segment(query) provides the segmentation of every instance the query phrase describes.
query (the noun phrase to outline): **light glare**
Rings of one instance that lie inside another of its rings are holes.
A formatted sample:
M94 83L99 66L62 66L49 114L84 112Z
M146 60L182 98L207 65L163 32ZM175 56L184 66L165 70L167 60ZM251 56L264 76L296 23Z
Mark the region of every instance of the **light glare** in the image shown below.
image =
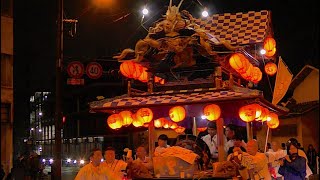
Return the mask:
M208 17L208 13L205 9L202 13L203 18L204 17Z
M148 13L148 9L144 8L142 11L143 15L147 15Z
M265 53L266 55L266 50L265 49L261 49L260 52L260 54L264 55Z

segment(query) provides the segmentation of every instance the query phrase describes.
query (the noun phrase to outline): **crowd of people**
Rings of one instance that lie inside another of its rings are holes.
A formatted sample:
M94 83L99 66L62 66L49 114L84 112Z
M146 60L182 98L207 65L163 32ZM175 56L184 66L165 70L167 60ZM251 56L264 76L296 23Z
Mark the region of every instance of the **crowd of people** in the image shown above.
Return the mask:
M304 180L312 174L316 174L316 160L317 154L312 145L309 145L308 150L305 152L296 138L291 138L285 143L281 143L274 141L268 144L267 152L260 150L258 141L254 139L245 142L242 134L237 131L237 127L234 125L227 125L225 129L225 133L223 138L225 142L224 150L227 157L227 161L231 161L237 168L239 170L238 175L252 179L277 180L300 180L298 179ZM126 161L115 159L115 150L111 147L107 148L104 153L105 161L101 163L102 151L98 149L92 152L90 159L90 163L83 167L79 172L75 180L85 179L89 179L93 177L111 179L121 179L124 175L132 176L133 173L138 173L146 175L145 177L152 174L153 168L152 159L148 155L145 147L139 146L136 150L136 154L137 158L134 161L132 157L127 158ZM217 130L215 122L209 122L207 126L207 134L204 134L199 137L205 142L210 151L211 158L210 156L211 163L218 161ZM152 156L159 156L166 148L170 147L168 144L168 136L162 133L158 138L158 146Z

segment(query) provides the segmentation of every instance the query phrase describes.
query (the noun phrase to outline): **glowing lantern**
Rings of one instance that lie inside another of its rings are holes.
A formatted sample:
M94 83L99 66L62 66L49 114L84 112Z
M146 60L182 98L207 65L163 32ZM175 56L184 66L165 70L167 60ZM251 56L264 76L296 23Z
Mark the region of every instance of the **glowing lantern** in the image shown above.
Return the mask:
M169 116L171 120L175 122L179 122L183 120L184 120L184 119L186 115L186 111L185 111L184 107L180 106L176 106L172 108L169 111Z
M279 122L278 115L274 113L269 113L267 120L267 124L269 128L273 129L278 127L279 126Z
M256 120L258 121L262 121L262 122L266 121L269 114L269 110L265 108L262 107L262 109L261 113L259 117L258 118L256 114Z
M137 120L136 114L134 114L132 115L133 119L132 125L136 127L140 127L143 126L144 123L142 122L138 119Z
M142 72L142 66L135 63L136 62L130 61L126 61L122 63L121 63L120 67L120 71L122 74L123 75L128 78L131 78L138 79Z
M177 123L171 123L173 124L169 127L172 129L176 129L178 127Z
M151 109L147 108L141 108L136 112L136 116L137 120L141 121L143 123L149 123L153 118L153 113Z
M207 128L208 127L200 127L196 129L200 132L204 132Z
M121 116L122 120L122 125L125 126L129 126L132 122L133 121L132 114L130 111L122 111L118 114Z
M113 114L109 116L107 120L107 123L111 129L117 129L122 127L122 119L120 115L118 114Z
M219 106L214 104L212 104L205 106L205 107L203 111L204 116L205 115L207 119L211 121L216 120L220 117L221 114L221 110Z
M155 120L154 121L154 126L157 128L161 128L166 120L165 118L160 118Z
M232 55L229 60L229 63L231 67L241 74L242 73L246 72L250 63L249 62L245 57L243 54L240 53L236 53Z
M241 74L242 77L247 80L250 81L253 76L253 70L254 68L252 64L249 64L248 69L247 68L246 72L242 73Z
M176 133L180 133L179 134L184 132L185 130L185 128L180 126L176 128L175 131Z
M276 54L276 48L275 48L271 51L266 51L265 57L266 55L266 57L270 57L274 56L275 52Z
M269 37L265 39L263 47L265 51L266 49L266 54L264 54L268 57L272 57L275 54L276 50L276 41L273 39L275 38Z
M169 121L166 120L163 125L164 126L162 127L167 129L171 127L172 123L173 122Z
M147 68L143 67L142 68L142 72L138 79L139 80L142 82L147 82L148 80L148 75Z
M253 67L253 71L251 81L255 83L258 83L262 78L262 74L261 70L257 67Z
M266 64L264 69L265 69L266 74L270 75L270 76L274 75L277 71L277 65L274 63L270 62Z
M256 107L253 105L246 105L248 106L244 106L239 109L239 115L242 120L246 122L250 122L254 120L256 116Z

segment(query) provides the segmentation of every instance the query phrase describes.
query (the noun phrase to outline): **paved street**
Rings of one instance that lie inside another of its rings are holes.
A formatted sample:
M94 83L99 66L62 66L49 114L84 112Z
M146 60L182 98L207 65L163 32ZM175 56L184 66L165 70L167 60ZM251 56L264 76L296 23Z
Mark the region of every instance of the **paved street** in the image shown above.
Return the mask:
M78 167L62 167L62 180L74 180L75 177L80 168ZM51 179L50 172L51 172L51 168L50 166L46 166L45 170L44 171L45 174L49 174L48 177L48 179Z

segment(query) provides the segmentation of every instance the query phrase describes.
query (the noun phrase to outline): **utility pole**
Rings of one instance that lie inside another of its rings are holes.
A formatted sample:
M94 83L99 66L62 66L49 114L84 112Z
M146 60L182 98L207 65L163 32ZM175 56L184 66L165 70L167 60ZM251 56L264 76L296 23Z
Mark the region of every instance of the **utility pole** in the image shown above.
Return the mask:
M61 180L61 147L61 138L62 116L62 83L61 79L62 75L63 51L63 0L58 0L57 9L57 30L56 41L57 45L56 54L56 96L55 117L55 149L54 158L55 156L53 167L53 174L52 179L57 180Z

